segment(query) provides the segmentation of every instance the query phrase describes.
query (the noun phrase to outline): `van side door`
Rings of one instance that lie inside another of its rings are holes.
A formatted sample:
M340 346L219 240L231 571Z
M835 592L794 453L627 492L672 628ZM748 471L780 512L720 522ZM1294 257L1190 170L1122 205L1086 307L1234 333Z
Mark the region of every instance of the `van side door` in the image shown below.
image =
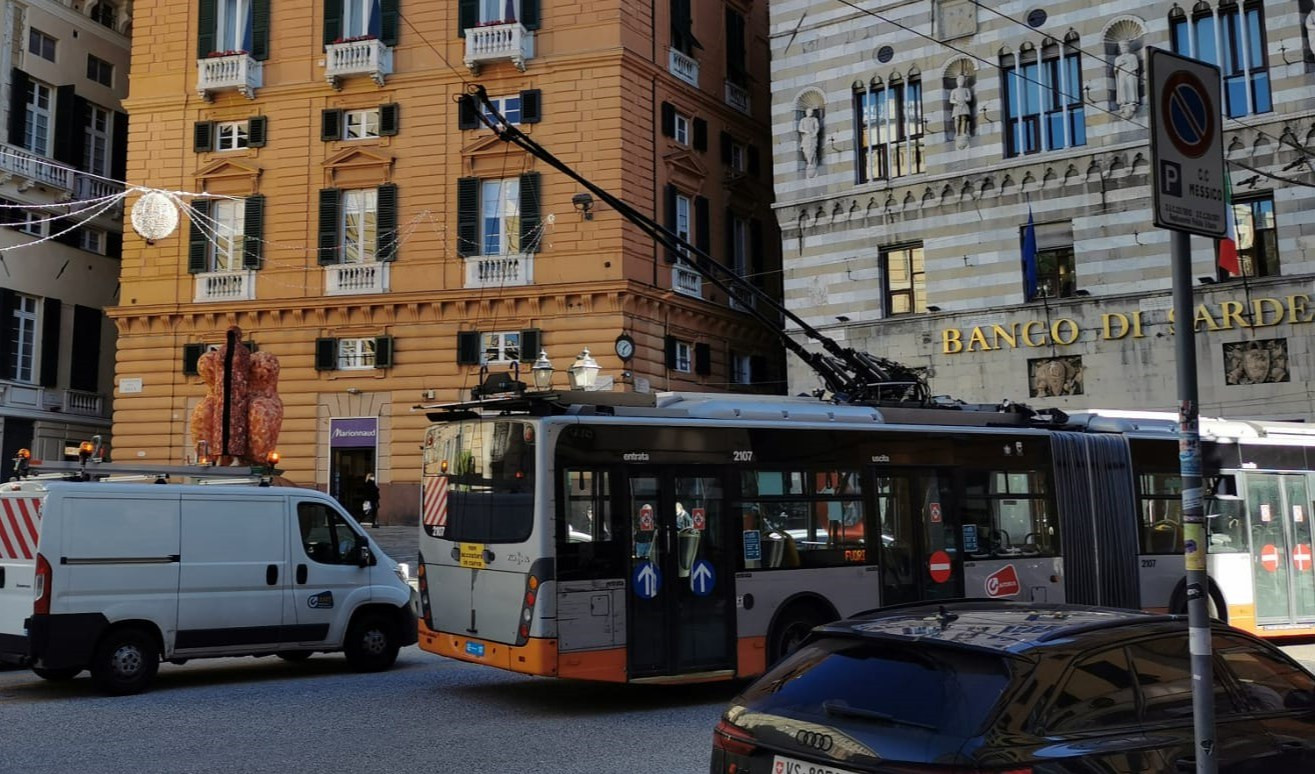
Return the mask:
M285 641L306 644L341 641L350 612L370 597L371 566L359 566L360 546L368 542L357 526L331 504L323 501L293 497L292 502L294 513L291 553L293 564L292 592L296 634Z

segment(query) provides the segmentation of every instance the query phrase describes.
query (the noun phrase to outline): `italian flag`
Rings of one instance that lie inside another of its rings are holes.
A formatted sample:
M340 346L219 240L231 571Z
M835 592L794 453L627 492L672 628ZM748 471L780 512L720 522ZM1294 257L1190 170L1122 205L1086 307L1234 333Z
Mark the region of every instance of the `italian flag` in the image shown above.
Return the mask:
M1237 224L1232 202L1231 187L1231 175L1224 173L1226 212L1226 235L1218 241L1218 266L1234 277L1242 275L1237 250Z

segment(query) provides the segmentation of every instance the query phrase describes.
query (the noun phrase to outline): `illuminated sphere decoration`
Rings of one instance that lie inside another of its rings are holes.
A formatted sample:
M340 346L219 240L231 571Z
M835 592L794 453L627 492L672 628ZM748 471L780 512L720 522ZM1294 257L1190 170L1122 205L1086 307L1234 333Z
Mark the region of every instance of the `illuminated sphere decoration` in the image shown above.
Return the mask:
M178 207L168 195L159 191L148 191L137 200L132 207L130 215L133 229L149 243L168 237L176 230L179 222Z

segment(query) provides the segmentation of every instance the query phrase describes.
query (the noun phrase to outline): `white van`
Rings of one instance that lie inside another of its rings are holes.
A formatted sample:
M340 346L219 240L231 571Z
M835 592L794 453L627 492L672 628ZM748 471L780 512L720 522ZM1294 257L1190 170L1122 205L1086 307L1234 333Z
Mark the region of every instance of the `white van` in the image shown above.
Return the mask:
M318 651L344 651L349 665L361 671L383 670L393 665L400 647L415 642L417 627L405 574L329 496L314 490L288 487L177 485L27 480L0 484L0 661L30 665L38 675L51 680L69 679L88 668L97 687L111 694L142 691L156 674L160 660L271 654L296 662Z

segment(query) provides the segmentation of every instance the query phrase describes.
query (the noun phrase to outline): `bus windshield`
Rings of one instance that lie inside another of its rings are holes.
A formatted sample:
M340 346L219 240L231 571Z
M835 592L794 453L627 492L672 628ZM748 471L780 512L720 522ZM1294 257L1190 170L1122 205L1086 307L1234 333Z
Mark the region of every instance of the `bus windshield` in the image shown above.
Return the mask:
M454 422L431 427L424 451L425 476L447 476L444 528L440 537L456 542L501 543L522 542L530 537L534 522L533 496L535 475L534 452L536 429L530 422L505 419Z

